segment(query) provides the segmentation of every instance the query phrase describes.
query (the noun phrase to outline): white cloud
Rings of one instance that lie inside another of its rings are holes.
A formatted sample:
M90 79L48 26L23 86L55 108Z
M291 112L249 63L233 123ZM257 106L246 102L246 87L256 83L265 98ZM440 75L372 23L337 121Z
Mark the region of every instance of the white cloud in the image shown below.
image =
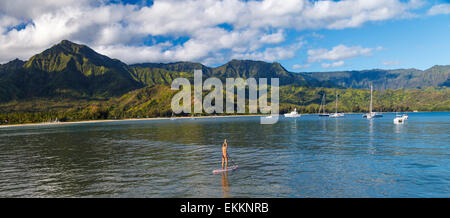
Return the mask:
M385 50L385 48L381 46L378 46L374 49L377 51Z
M263 43L274 44L279 43L284 41L284 35L282 30L280 30L277 32L272 34L268 34L264 35L260 38L260 41Z
M369 48L364 48L360 46L354 46L348 47L344 45L341 44L332 48L331 50L323 49L324 48L318 49L312 49L308 50L308 62L313 63L313 62L317 62L325 60L329 60L334 61L339 60L348 59L364 55L369 55L375 49ZM375 50L379 50L380 46Z
M317 32L313 32L310 34L311 36L312 37L321 39L325 37L324 35L316 33Z
M248 53L244 53L236 54L231 55L231 58L236 59L247 59L260 60L272 62L273 61L287 59L294 57L295 53L303 44L303 42L302 41L293 45L287 46L271 47L267 48L262 51L257 51Z
M311 67L311 64L301 64L303 65L297 64L292 65L292 68L295 69L302 69Z
M100 0L95 1L87 0L42 0L38 1L22 0L5 0L0 2L0 14L4 13L14 17L18 19L29 20L35 19L44 14L51 13L61 9L68 8L77 8L84 7L95 4L101 2Z
M344 65L344 61L336 61L338 62L326 63L322 63L322 68L326 68L339 67Z
M400 65L401 63L400 61L396 60L384 60L386 61L382 61L382 65L387 66L391 66Z
M428 10L428 14L431 15L446 14L450 14L450 4L437 4L439 5L435 5Z
M275 0L251 1L227 0L205 0L201 1L191 0L182 1L172 0L157 0L150 6L134 5L108 2L104 0L48 0L38 1L16 0L1 0L0 5L0 63L16 58L27 59L32 55L45 49L63 39L67 39L100 49L104 54L117 57L129 63L152 61L176 61L185 60L189 61L212 62L237 57L260 58L266 60L290 58L295 52L296 45L276 46L286 41L286 30L293 29L299 30L312 29L340 29L360 26L367 22L404 17L411 14L410 10L417 8L421 2L417 0L404 1L398 0L381 0L377 1L361 0L326 1L288 0L283 1ZM143 42L153 37L164 38L150 45ZM182 43L174 43L180 36L188 39ZM220 24L226 24L231 28L220 28ZM18 24L25 28L17 29Z

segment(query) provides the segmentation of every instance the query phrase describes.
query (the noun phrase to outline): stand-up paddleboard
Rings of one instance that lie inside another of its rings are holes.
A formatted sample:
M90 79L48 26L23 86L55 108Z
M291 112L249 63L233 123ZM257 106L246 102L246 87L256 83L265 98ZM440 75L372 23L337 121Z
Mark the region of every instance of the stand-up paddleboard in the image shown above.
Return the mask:
M213 174L216 174L224 172L233 171L237 169L238 169L238 165L234 165L236 166L229 167L226 169L217 169L212 171Z

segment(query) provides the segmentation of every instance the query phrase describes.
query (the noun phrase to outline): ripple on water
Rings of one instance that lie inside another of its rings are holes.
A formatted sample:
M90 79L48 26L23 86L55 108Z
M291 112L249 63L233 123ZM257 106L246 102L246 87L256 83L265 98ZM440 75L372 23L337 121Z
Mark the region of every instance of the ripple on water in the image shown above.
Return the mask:
M347 115L342 119L319 119L315 116L305 116L295 120L284 118L274 125L260 125L258 117L183 120L133 121L106 123L67 125L47 127L5 128L0 130L0 197L242 197L450 197L450 143L448 135L450 113L413 113L405 125L397 126L392 124L393 114L385 114L384 118L369 121L358 115ZM210 171L221 167L221 144L225 137L229 143L230 164L239 164L239 170L223 175L213 175Z

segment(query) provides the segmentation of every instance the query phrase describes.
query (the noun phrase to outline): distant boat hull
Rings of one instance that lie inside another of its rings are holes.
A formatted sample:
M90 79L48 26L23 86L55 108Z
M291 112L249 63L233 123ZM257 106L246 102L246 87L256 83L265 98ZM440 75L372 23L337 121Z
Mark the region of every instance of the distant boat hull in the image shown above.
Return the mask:
M384 116L382 114L374 113L367 113L369 114L364 114L363 117L364 118L370 119L375 118L380 118Z
M297 113L296 109L293 109L295 110L289 113L284 114L285 117L291 118L300 117L301 115Z
M331 115L329 114L319 114L319 117L329 117Z
M345 115L342 113L333 113L335 114L330 114L329 117L337 118L338 117L342 117Z
M284 114L285 117L292 118L299 117L302 115L296 114Z
M396 117L396 119L395 117L393 121L394 123L395 124L403 124L405 121L406 120L402 117Z

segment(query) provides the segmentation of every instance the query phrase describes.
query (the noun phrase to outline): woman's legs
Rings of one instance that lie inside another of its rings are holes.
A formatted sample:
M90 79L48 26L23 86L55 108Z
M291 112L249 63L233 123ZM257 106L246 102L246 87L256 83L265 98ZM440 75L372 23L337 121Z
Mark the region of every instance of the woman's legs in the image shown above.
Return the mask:
M222 169L224 169L224 161L225 163L225 169L227 169L227 167L228 157L226 157L222 156Z

